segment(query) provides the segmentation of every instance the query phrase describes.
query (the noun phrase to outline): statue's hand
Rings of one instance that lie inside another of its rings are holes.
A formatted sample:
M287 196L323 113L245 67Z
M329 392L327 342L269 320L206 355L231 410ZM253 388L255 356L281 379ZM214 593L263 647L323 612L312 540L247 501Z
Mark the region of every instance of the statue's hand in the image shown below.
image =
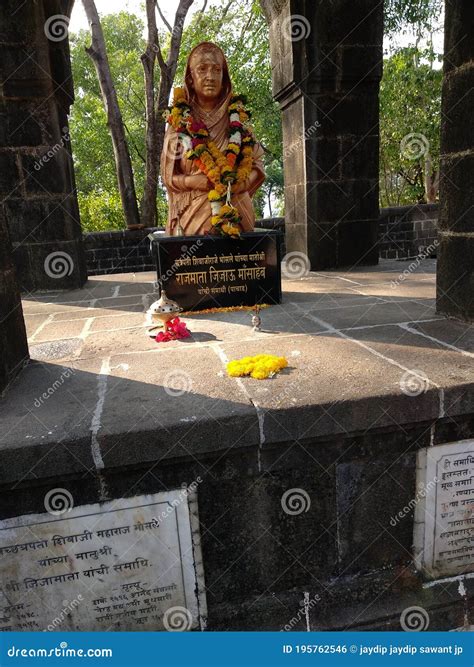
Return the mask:
M185 181L186 189L190 190L209 191L210 189L210 184L208 179L205 174L196 174L194 175L190 175L185 177Z

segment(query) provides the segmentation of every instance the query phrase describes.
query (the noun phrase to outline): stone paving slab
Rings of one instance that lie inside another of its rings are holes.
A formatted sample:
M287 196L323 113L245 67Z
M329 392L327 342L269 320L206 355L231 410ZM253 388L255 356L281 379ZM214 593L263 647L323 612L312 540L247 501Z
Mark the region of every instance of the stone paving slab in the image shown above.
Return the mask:
M453 346L459 350L471 353L474 353L474 326L468 326L464 323L449 319L449 325L445 318L431 322L413 323L410 328L435 342L439 341L446 346Z
M142 294L136 294L136 295L109 297L100 299L94 304L94 308L113 308L122 310L126 312L129 305L137 305L146 306L151 300L151 298L144 301Z
M321 311L318 307L304 310L309 317L304 318L307 320L319 315L318 319L337 329L368 326L417 320L433 319L437 317L433 303L424 307L414 301L400 301L392 303L376 302L368 304L349 306Z
M458 349L447 349L443 342L438 343L400 327L379 327L374 337L373 330L360 330L352 332L354 339L368 345L376 353L384 355L392 363L407 368L400 380L402 390L417 399L432 387L438 387L439 411L440 417L474 413L474 354ZM445 328L447 323L443 321ZM441 332L441 337L445 337Z
M38 328L33 340L37 343L48 341L53 341L58 339L58 324L48 319L44 324L43 328L38 332ZM84 320L74 320L72 321L66 321L61 323L61 339L75 338L80 336L84 327Z
M0 448L4 481L64 474L175 457L191 457L235 447L256 446L264 450L274 444L366 431L372 428L401 428L407 423L430 422L444 416L474 413L474 327L435 313L435 262L427 259L414 269L409 262L382 261L379 266L347 271L327 271L283 282L283 304L262 310L262 332L253 332L250 312L199 314L183 317L192 333L191 339L159 345L145 333L145 311L156 296L153 273L92 277L83 290L32 295L23 302L33 360L0 402ZM226 360L264 352L287 356L291 368L267 381L228 378L225 369ZM390 283L402 274L404 279L394 288ZM177 395L172 382L184 383ZM75 370L64 381L69 368Z
M245 393L224 372L223 364L216 352L208 348L200 348L197 355L194 348L170 350L165 353L148 352L114 356L111 361L111 372L116 385L107 391L101 422L99 440L104 461L107 467L142 461L159 460L163 458L196 456L207 452L257 444L259 440L259 426L256 411Z
M24 369L0 404L0 451L2 463L0 467L0 483L45 477L57 474L85 473L95 467L91 451L91 425L97 402L98 374L100 370L100 361L96 359L88 362L64 365L50 362L33 362Z
M154 341L145 335L143 327L137 327L125 329L114 329L113 323L109 330L98 331L90 333L84 341L79 353L80 358L104 358L114 354L127 352L132 353L138 351L143 352L156 349L157 345Z
M433 292L433 281L429 280L418 280L409 282L405 281L395 285L390 282L386 283L378 283L371 285L362 285L357 288L357 293L375 296L379 296L383 298L398 298L417 299L415 300L430 298Z
M62 313L66 313L80 309L81 311L86 310L89 306L89 301L82 301L82 305L76 306L74 307L66 303L62 303L60 304L53 301L43 301L36 298L34 299L23 299L22 304L24 316L39 314L47 316L51 314Z
M272 379L265 382L247 378L240 380L250 398L261 414L265 443L283 442L339 434L356 432L436 418L439 414L439 399L437 390L427 391L415 399L403 392L401 381L406 370L393 365L389 361L352 341L330 332L321 335L296 339L288 338L266 342L265 351L271 354L285 355L289 362L289 368ZM228 359L259 353L261 349L258 342L236 345L222 345ZM371 338L377 338L379 329L371 329Z
M120 329L142 327L145 319L143 310L139 312L126 312L120 311L116 313L110 313L110 310L107 315L103 315L99 317L95 317L91 323L89 331L91 335L97 332Z
M417 260L403 260L405 261L381 259L378 265L357 268L355 269L332 269L321 272L317 272L313 275L336 276L351 279L355 281L370 280L375 275L377 280L392 273L398 275L402 273L406 270L412 275L416 275L417 278L425 276L436 276L436 259L426 258L412 271L409 267Z
M298 301L312 301L315 295L320 295L326 298L329 296L336 297L339 295L350 295L354 294L353 285L351 284L334 279L326 279L323 277L315 277L310 280L304 278L299 281L284 280L285 289L283 296L283 301L289 302Z
M32 360L46 362L65 362L76 359L81 352L83 341L79 338L72 338L70 339L65 339L39 343L36 344L31 341L29 351Z
M112 305L103 308L97 307L93 307L71 308L67 311L57 312L54 313L54 322L66 321L74 319L86 319L90 317L97 319L104 317L108 317L113 318L114 316L127 315L131 313L144 313L144 306L141 300L133 304L121 305L118 306Z
M283 307L265 309L261 312L262 324L262 332L253 332L251 321L253 313L245 312L228 313L224 315L205 315L189 317L188 324L194 335L194 331L208 332L221 342L247 340L267 340L268 336L293 333L298 334L306 334L321 331L321 325L305 318L304 313L297 309Z
M29 340L39 327L45 323L49 316L49 315L45 313L41 314L30 315L27 317L25 317L25 322L27 334Z

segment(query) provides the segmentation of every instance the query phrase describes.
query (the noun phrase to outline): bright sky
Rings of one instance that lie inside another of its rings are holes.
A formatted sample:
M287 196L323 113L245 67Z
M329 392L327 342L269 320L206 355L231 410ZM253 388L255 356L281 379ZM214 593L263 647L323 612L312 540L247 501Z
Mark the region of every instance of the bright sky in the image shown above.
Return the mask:
M96 0L96 6L100 15L119 12L125 10L140 16L146 23L146 17L143 0ZM69 28L72 32L76 32L81 29L88 29L88 24L81 0L76 0L73 9ZM175 14L180 0L161 0L160 7L163 13L171 24ZM202 0L196 0L188 14L188 18L193 13L201 9L203 3Z
M146 16L144 8L144 0L96 0L97 9L100 15L115 13L125 10L140 16L146 24ZM71 20L69 28L72 32L76 32L81 29L87 29L88 25L87 21L81 0L76 0L74 4ZM161 0L159 4L162 11L171 24L180 0ZM404 46L415 41L412 35L396 35L395 42L396 46ZM443 36L441 28L434 36L434 42L435 50L439 52L443 52ZM203 0L196 0L188 13L187 22L193 13L200 10L203 4ZM212 0L208 3L208 7L217 2L217 0ZM383 46L388 49L388 42L386 41ZM440 29L442 25L442 21L440 21Z

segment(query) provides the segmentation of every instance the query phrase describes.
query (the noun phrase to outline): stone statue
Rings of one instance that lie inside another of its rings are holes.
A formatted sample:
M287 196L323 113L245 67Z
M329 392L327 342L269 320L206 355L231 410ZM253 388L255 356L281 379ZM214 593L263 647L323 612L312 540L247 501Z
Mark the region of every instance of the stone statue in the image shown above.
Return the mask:
M245 98L234 95L225 55L219 47L209 42L204 42L192 49L187 62L184 87L175 89L173 104L165 115L169 124L167 129L161 161L161 175L168 192L169 204L169 216L166 230L169 235L184 235L221 234L225 236L236 236L242 231L248 232L254 230L255 220L252 197L266 178L262 162L263 148L255 141L249 121L250 115L245 106Z

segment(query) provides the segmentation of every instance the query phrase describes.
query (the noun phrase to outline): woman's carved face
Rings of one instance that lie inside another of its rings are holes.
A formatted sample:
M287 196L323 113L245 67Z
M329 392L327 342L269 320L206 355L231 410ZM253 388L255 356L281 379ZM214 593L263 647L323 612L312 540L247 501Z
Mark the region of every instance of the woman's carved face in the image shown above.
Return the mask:
M218 100L222 92L223 78L223 68L221 56L217 51L206 51L195 54L191 61L190 66L194 88L199 99L206 101Z

